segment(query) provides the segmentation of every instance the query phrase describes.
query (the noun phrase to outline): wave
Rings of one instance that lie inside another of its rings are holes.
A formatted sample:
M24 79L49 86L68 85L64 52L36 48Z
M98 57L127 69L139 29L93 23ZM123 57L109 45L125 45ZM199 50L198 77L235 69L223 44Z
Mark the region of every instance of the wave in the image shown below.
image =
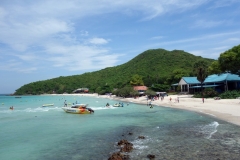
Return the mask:
M116 109L117 107L110 106L108 107L102 106L104 107L89 107L92 108L94 110L101 110L112 109Z
M207 125L203 126L200 127L200 132L204 134L207 139L210 139L214 133L215 134L217 132L217 128L219 125L219 123L215 121Z
M27 108L22 110L18 109L10 110L11 109L1 110L0 113L10 113L11 114L17 112L46 112L52 110L59 110L62 108L58 107L38 107L36 108Z

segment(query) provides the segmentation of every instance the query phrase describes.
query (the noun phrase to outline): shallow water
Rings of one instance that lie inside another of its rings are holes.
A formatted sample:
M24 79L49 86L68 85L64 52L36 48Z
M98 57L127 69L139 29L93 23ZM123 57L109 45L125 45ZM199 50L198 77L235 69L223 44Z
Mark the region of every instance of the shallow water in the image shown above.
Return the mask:
M108 159L113 152L119 151L119 147L115 145L120 139L125 139L133 143L134 150L128 154L132 160L146 160L148 154L154 154L157 159L187 159L191 160L198 159L210 160L215 159L225 159L238 160L240 156L240 127L220 120L197 113L164 107L155 106L151 110L148 106L130 103L129 106L125 103L124 107L114 107L108 108L104 107L107 102L113 105L116 101L96 97L59 95L55 96L22 96L22 98L17 98L10 96L0 96L0 125L1 129L0 136L0 159L3 160L28 160L55 160L53 159L62 160L103 160ZM61 109L65 99L69 102L73 103L77 102L86 103L96 112L94 114L84 115L66 113ZM42 107L43 104L49 104L54 102L54 106L48 107ZM9 110L9 106L14 106L14 110ZM146 139L139 139L138 136L144 136Z

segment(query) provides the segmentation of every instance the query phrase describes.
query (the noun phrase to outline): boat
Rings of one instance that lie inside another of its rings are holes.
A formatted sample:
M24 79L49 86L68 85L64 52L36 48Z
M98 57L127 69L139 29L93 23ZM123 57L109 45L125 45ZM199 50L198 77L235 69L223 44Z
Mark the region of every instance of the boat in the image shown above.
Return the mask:
M42 107L54 106L54 103L50 104L43 104Z
M123 103L116 103L112 106L115 107L123 107L124 106Z
M62 107L62 108L66 113L81 114L89 114L94 113L94 109L93 111L92 109L87 107L87 104L75 104L70 107Z

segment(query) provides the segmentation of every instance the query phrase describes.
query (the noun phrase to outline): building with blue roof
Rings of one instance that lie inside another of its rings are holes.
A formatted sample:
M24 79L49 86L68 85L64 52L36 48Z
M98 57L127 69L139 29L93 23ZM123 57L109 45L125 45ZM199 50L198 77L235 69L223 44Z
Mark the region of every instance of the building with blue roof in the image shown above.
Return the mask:
M217 74L209 75L205 80L203 83L203 88L209 88L209 87L213 88L217 91L220 92L224 92L224 91L240 89L240 76L235 74L227 73L223 73L225 74ZM181 92L186 92L190 93L199 92L201 89L201 84L197 79L197 77L182 77L178 84L178 86L181 86ZM176 84L172 85L172 86L176 86Z

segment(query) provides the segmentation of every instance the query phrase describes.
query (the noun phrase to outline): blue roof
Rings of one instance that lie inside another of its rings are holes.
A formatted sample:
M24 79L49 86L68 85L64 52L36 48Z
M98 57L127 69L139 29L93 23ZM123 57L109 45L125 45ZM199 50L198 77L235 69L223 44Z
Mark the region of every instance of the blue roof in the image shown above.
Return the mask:
M240 81L240 77L238 75L227 73L218 75L216 74L208 76L205 80L204 83L218 82L225 81Z
M221 85L203 85L203 88L214 87L219 86ZM201 86L191 86L193 87L188 87L191 88L201 88Z
M197 79L197 77L182 77L183 80L188 84L199 84L200 83Z

